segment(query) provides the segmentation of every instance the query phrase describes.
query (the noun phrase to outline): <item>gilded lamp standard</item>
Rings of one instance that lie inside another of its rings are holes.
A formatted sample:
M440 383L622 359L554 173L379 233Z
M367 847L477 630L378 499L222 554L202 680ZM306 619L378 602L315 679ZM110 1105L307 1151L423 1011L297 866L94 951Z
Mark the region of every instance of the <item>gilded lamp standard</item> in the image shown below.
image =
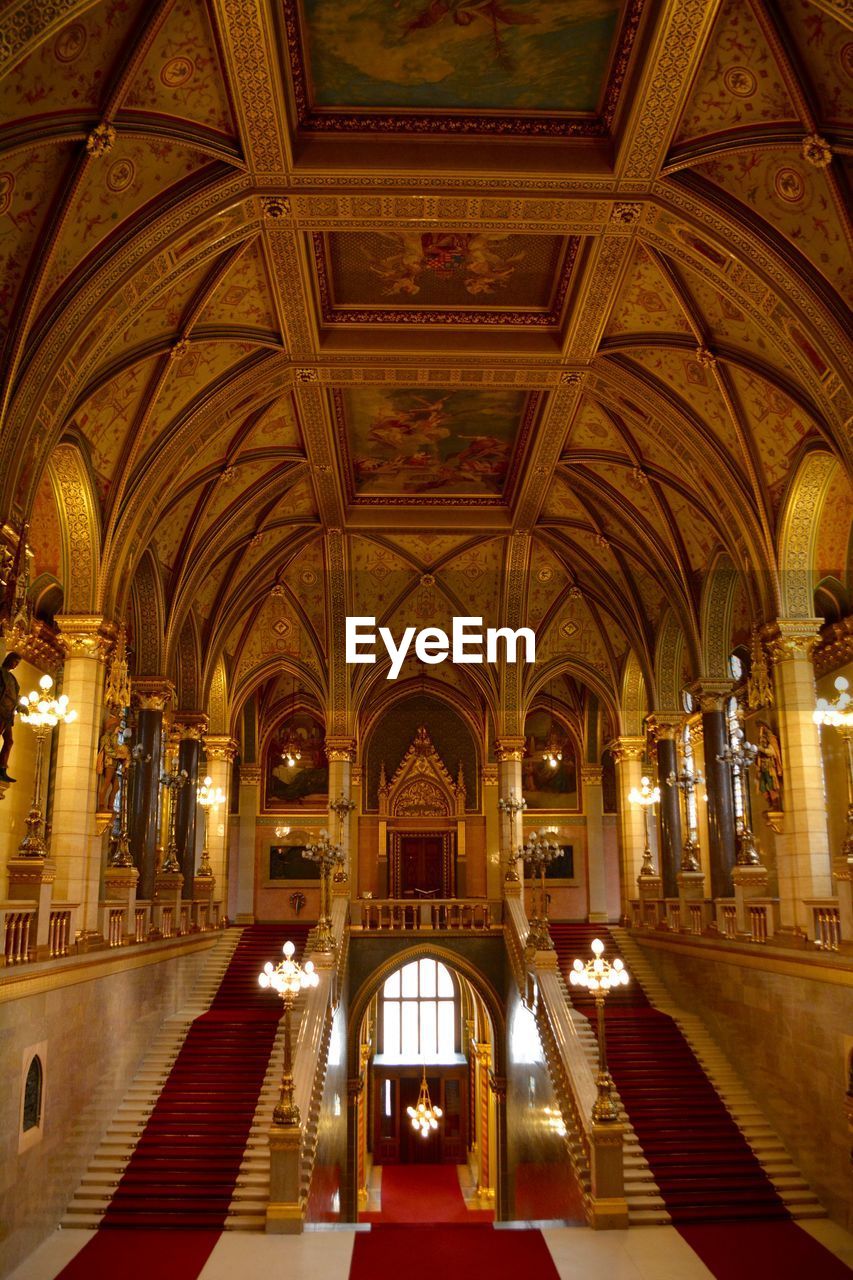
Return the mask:
M337 835L338 844L343 851L344 843L344 830L346 821L349 815L356 807L355 802L348 797L341 793L336 800L329 803L329 810L336 814L338 826ZM347 878L346 866L342 864L334 873L334 879L336 883L344 882Z
M655 875L650 844L650 812L660 799L660 791L658 786L652 787L649 776L642 776L641 781L641 789L631 788L628 798L630 804L643 806L644 820L645 841L640 876L647 877Z
M118 770L120 781L119 806L119 825L118 834L110 861L110 867L126 869L134 865L129 845L128 812L129 791L133 773L138 764L151 762L151 755L146 753L142 744L138 743L130 750L123 740L118 749Z
M300 1112L294 1100L294 1086L292 1068L291 1011L296 998L303 989L318 986L319 978L310 959L302 966L294 960L295 946L291 941L286 941L283 946L284 959L275 967L268 961L258 977L258 983L263 989L273 988L283 1001L285 1026L283 1069L279 1100L273 1112L273 1124L280 1127L294 1127L300 1124Z
M326 830L321 830L319 841L302 850L302 857L319 865L320 871L320 905L315 950L321 953L331 953L335 946L331 926L329 879L332 866L339 868L345 863L345 855L341 846L332 843Z
M168 839L163 862L160 872L173 874L181 872L176 837L177 794L189 781L189 773L184 769L178 770L176 759L168 772L161 773L159 781L161 786L169 796L169 812Z
M31 726L36 738L36 754L32 805L26 820L27 832L20 844L18 851L20 856L28 858L44 858L48 854L43 832L43 818L41 808L41 789L44 741L52 728L61 723L68 724L77 718L77 711L69 709L67 696L63 694L57 698L50 695L53 684L52 678L46 674L39 680L39 692L33 691L25 697L20 698L18 714L21 721Z
M513 827L515 818L526 810L527 804L523 797L516 797L515 790L510 790L509 797L499 798L498 803L498 810L507 817L509 823L508 858L507 870L505 877L505 882L516 883L519 879L517 868L517 855L514 851L513 836Z
M851 736L853 736L853 698L849 692L849 682L844 676L838 676L834 683L837 694L831 703L825 698L818 699L813 717L816 724L820 726L828 725L839 730L845 746L846 756L847 802L847 813L845 839L842 845L841 856L845 858L849 864L853 865L853 748L851 748Z
M521 855L526 864L530 866L533 874L539 876L538 903L534 905L534 910L530 922L527 944L529 950L554 950L548 927L547 896L545 881L547 868L561 853L560 846L545 835L534 832L529 833L527 840L521 851Z
M732 771L733 778L740 782L743 811L738 824L736 862L738 866L761 867L761 855L751 825L751 799L749 781L749 771L754 766L759 750L757 746L746 741L743 730L739 727L732 731L730 745L716 757L722 763L728 764Z
M613 1081L607 1066L605 1023L605 1000L611 989L629 983L629 976L621 959L617 958L611 963L603 958L604 944L597 938L590 944L595 957L585 963L577 957L568 975L572 986L585 987L593 993L597 1012L598 1060L598 1070L596 1081L598 1095L592 1109L592 1119L599 1123L609 1123L618 1120L618 1113L613 1097Z
M682 794L683 800L685 838L682 849L681 870L687 872L697 872L701 869L698 854L699 846L693 822L694 806L694 796L697 786L705 781L701 771L693 771L685 761L678 772L670 771L665 780L667 785L677 787Z
M221 787L213 787L211 776L205 776L197 791L197 802L202 807L204 815L204 837L200 863L198 873L199 877L212 878L213 874L209 858L209 821L211 808L220 806L225 800L225 793Z

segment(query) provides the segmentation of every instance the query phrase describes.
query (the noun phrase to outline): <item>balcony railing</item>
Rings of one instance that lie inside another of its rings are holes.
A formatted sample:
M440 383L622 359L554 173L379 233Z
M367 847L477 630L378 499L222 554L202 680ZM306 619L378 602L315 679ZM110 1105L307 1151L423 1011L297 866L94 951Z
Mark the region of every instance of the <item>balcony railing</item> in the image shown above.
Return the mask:
M736 897L731 898L687 900L674 899L630 900L628 922L632 928L644 931L665 931L675 934L721 938L732 942L778 945L783 941L780 932L779 899L768 897ZM842 909L837 898L806 899L808 941L800 930L800 943L807 947L810 942L816 949L826 952L839 952L850 941L843 936Z
M0 907L0 918L2 918L4 963L8 966L24 964L32 958L35 948L37 917L37 909L36 904L8 903Z
M502 926L502 903L476 899L431 899L427 901L362 899L352 905L352 929L367 932L462 932L481 933Z

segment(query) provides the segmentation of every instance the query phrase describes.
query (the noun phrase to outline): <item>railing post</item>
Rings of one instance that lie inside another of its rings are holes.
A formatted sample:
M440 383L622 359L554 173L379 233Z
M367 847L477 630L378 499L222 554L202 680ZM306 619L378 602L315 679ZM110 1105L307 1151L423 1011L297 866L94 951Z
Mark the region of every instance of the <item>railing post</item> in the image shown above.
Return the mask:
M624 1190L624 1173L623 1140L625 1129L621 1124L592 1124L590 1135L591 1212L590 1225L595 1229L624 1229L628 1227L628 1208Z
M300 1160L303 1134L301 1124L283 1127L274 1125L269 1130L270 1162L270 1198L266 1212L266 1232L273 1234L300 1234L303 1228L303 1206L301 1200L300 1173Z

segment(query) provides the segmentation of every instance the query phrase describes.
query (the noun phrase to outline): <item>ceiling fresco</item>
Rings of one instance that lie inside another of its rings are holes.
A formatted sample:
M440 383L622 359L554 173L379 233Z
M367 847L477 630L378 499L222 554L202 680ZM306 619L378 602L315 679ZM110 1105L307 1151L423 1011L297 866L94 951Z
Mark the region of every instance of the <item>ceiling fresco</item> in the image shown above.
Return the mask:
M498 501L508 478L513 457L522 448L535 411L536 397L515 391L392 390L365 388L335 394L335 409L341 442L350 466L349 476L355 500L379 496L395 501L411 496L423 498L455 495L476 501Z
M421 232L337 233L312 237L323 320L334 323L504 324L555 327L559 325L578 246L578 238L442 231Z
M385 0L369 6L357 0L284 0L290 60L301 124L311 129L375 127L382 131L506 133L529 134L596 133L612 120L639 24L643 0L632 0L627 6L619 0Z

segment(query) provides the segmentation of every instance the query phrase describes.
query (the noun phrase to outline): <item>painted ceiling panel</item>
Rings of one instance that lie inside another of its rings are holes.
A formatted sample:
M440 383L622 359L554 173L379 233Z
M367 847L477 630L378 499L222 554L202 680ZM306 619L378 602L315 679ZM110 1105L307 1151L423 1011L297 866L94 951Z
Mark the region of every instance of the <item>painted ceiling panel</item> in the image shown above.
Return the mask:
M0 173L0 337L6 329L23 279L33 256L40 232L53 209L58 186L70 168L73 151L72 145L64 144L57 146L44 146L0 158L2 169Z
M605 332L605 338L630 334L643 335L650 332L691 334L690 327L679 304L662 272L650 255L638 244L635 250L632 265L611 312Z
M256 328L268 332L277 333L279 328L271 295L270 287L261 251L260 241L256 240L237 260L202 311L195 325L203 329L207 325Z

